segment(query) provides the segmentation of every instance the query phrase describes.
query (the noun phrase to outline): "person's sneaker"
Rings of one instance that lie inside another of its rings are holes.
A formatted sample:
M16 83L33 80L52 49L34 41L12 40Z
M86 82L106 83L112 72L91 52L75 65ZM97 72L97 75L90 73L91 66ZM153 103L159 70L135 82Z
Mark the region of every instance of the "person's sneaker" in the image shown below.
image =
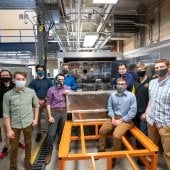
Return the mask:
M38 133L36 137L35 141L38 142L40 141L42 136L41 133Z
M19 142L19 148L24 150L25 149L25 145Z
M29 163L25 162L25 166L26 170L33 170L33 167L31 163Z
M0 159L2 159L6 157L8 153L8 148L4 147L1 153L0 154Z
M52 154L51 153L47 155L45 159L45 164L47 165L51 162L51 158Z

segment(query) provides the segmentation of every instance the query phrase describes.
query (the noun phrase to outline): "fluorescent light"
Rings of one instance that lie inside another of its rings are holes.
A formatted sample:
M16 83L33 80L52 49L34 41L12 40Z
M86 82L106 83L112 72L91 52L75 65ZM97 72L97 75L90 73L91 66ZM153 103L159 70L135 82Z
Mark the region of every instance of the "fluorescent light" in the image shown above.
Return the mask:
M96 33L92 34L89 34L85 35L84 44L83 42L83 47L93 47L93 46L95 43L98 37L98 34Z
M119 1L117 0L93 0L93 3L97 3L108 4L115 4Z

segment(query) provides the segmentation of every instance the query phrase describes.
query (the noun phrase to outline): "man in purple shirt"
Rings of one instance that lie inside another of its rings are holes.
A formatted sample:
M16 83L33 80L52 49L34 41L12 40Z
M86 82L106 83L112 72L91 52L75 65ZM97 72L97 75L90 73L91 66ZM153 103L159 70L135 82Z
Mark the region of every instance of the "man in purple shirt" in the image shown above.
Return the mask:
M50 163L53 147L54 139L55 141L56 132L57 130L58 140L58 145L59 145L62 133L64 126L64 124L67 118L66 107L66 94L69 90L70 89L68 86L64 85L64 78L65 78L64 74L61 73L56 76L56 85L50 88L49 89L47 93L47 101L46 101L48 117L49 125L48 129L47 146L48 152L47 150L47 155L45 161L46 165ZM59 128L57 127L60 126Z

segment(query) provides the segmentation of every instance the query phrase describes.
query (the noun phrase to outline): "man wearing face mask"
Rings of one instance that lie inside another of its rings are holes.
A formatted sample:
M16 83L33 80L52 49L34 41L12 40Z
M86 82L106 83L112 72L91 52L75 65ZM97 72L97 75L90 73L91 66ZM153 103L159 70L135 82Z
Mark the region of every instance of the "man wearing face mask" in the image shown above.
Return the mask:
M75 77L73 75L69 74L69 68L68 64L64 63L63 65L62 63L62 72L65 76L65 79L64 84L70 87L71 90L76 91L77 90L77 86Z
M3 97L6 92L12 89L15 85L12 81L12 74L9 72L10 71L9 70L5 70L5 69L0 72L0 82L1 80L0 85L0 126L1 130L2 146L2 152L0 154L0 159L2 159L8 154L8 150L9 146L7 145L9 145L7 136L6 131L6 130L3 119L3 110L2 106L3 102Z
M47 146L48 150L47 151L47 155L45 160L46 164L46 165L50 163L52 154L54 139L55 141L56 131L58 128L59 130L57 131L58 141L57 145L59 146L60 141L65 122L67 118L66 107L66 94L70 89L68 86L64 85L64 74L61 73L56 76L56 86L51 87L48 91L47 96L47 108L49 125L48 129ZM60 126L60 127L57 126L61 125Z
M146 67L144 63L141 63L137 64L137 72L140 78L140 80L135 82L134 85L135 90L135 94L137 101L137 113L134 120L135 125L142 131L147 135L147 128L145 112L148 104L149 98L148 89L150 80L152 80L147 76L146 71Z
M135 117L137 109L136 100L134 94L126 90L127 86L127 82L126 82L125 78L122 77L117 79L117 90L112 92L108 100L108 115L110 118L110 120L107 120L102 126L99 131L99 136L100 134L99 141L99 152L103 152L105 151L106 137L108 133L113 131L113 151L116 151L121 150L121 138L133 125L133 121L131 120ZM113 167L115 164L115 159L113 159Z
M3 116L5 121L5 125L7 130L7 135L9 139L10 147L10 170L17 170L17 153L20 136L21 131L23 131L25 144L25 164L26 170L32 170L33 168L30 162L31 158L32 137L32 133L33 127L37 125L38 121L39 106L38 99L35 93L32 89L25 87L27 74L24 72L15 72L14 75L14 79L15 87L6 93L4 94L3 103Z
M0 76L0 127L1 131L2 145L2 152L0 154L0 159L2 159L6 157L8 153L9 144L6 132L6 129L4 124L3 115L3 107L2 109L3 101L3 97L5 93L13 88L14 88L15 85L12 80L12 75L10 71L5 69L3 69L2 71L1 69ZM25 146L23 144L19 143L19 148L20 146L23 150Z
M149 98L148 89L150 80L152 80L147 76L146 71L146 65L143 63L138 63L137 66L137 73L140 79L139 80L134 82L135 96L136 96L137 104L137 113L134 119L134 123L145 135L149 134L147 132L147 126L145 112L148 104ZM137 141L136 142L136 147L138 148L142 148L141 144ZM138 165L144 165L140 160L137 160Z
M146 113L146 118L148 125L148 135L151 140L156 144L158 145L159 141L160 138L163 149L163 153L168 169L170 170L170 76L169 72L170 66L170 61L166 59L161 59L156 61L154 65L155 69L155 73L157 74L158 78L151 80L149 84L149 102L148 107Z
M46 98L47 92L50 87L52 87L52 81L49 79L45 77L45 71L44 66L40 65L37 65L36 68L37 77L30 82L29 87L34 90L37 95L39 99L40 110L39 117L39 122L37 128L37 135L35 139L36 142L39 142L40 141L42 136L41 133L41 115L44 110L45 114L46 114L45 106L46 108Z

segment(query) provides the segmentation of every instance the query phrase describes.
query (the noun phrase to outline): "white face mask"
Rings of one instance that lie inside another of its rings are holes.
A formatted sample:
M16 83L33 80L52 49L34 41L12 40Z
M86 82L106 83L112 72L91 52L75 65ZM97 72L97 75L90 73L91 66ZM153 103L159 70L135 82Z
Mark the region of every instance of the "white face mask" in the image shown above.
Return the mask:
M24 88L26 84L26 81L17 81L16 79L15 84L17 88Z

